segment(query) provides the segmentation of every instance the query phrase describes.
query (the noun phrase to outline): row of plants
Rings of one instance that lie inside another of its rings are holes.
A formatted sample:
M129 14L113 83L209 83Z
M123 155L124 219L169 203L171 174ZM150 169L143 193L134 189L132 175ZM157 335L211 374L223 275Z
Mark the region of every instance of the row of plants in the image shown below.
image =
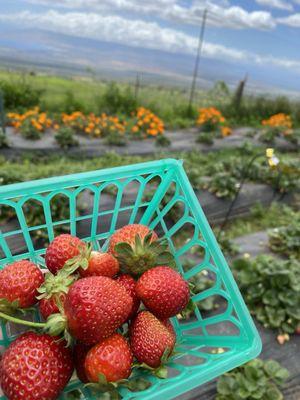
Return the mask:
M228 126L228 122L223 115L221 111L214 107L209 107L207 108L200 108L198 117L196 123L200 130L199 136L197 138L197 142L212 145L215 139L232 135L232 129ZM293 130L293 124L291 116L284 113L280 113L272 115L268 118L261 121L261 128L258 139L265 143L272 144L274 143L276 138L282 138L294 144L298 144L299 140L299 130ZM247 135L251 137L256 136L256 130L253 131L249 131Z
M258 157L256 161L251 162L251 156L248 157L232 157L209 166L206 171L206 177L199 180L198 185L201 188L206 189L213 193L220 198L234 198L240 187L241 182L247 182L264 183L269 185L276 191L283 194L300 189L300 167L299 160L290 158L273 156L271 161L263 157Z
M143 139L148 137L156 138L156 143L161 146L166 146L170 145L170 141L164 134L165 126L162 120L155 114L147 108L140 107L135 111L131 113L130 117L110 115L102 112L99 116L93 113L86 114L81 111L74 111L70 113L63 113L50 118L46 112L41 112L37 106L23 113L7 113L8 123L21 133L24 138L32 140L36 140L41 138L47 129L52 128L56 131L55 137L59 145L64 148L75 146L79 144L78 140L73 136L76 134L85 134L90 137L104 138L107 144L123 146L127 144L127 139ZM198 143L213 144L215 138L223 138L231 135L232 131L221 111L214 107L199 108L196 124L199 128L200 132L196 140ZM281 113L262 121L263 129L260 134L260 139L264 142L273 143L276 137L282 137L293 143L298 144L299 133L293 131L291 117L285 114Z
M125 145L128 138L139 139L144 139L149 137L158 138L157 143L160 145L169 145L167 139L161 140L165 130L163 121L148 109L141 107L131 114L131 118L122 118L104 113L97 115L91 113L87 115L78 110L68 114L64 113L56 118L50 118L45 112L41 112L39 108L35 107L22 114L16 113L8 113L9 124L26 139L36 140L42 138L48 128L53 128L55 131L55 138L61 147L69 147L79 144L74 135L86 135L90 137L100 137L105 138L108 144Z

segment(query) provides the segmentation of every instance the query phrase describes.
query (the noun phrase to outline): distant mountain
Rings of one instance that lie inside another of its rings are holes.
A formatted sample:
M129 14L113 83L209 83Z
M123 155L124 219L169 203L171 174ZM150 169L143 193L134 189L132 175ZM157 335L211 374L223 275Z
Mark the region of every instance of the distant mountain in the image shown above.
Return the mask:
M40 30L33 30L29 29L13 31L3 24L0 28L0 65L8 66L12 65L42 68L64 74L75 73L87 73L87 68L93 70L95 74L108 79L133 79L137 72L142 73L144 80L160 84L185 85L190 81L194 63L194 57L184 54L167 53L162 51L139 48L89 39L81 38ZM268 74L269 66L263 66L259 69L246 65L236 65L229 62L202 58L200 62L198 84L205 88L211 87L217 80L224 80L229 86L234 87L245 74L249 74L248 90L264 92L270 92L282 90L300 91L300 83L289 74L283 75L281 71L272 70L272 74Z

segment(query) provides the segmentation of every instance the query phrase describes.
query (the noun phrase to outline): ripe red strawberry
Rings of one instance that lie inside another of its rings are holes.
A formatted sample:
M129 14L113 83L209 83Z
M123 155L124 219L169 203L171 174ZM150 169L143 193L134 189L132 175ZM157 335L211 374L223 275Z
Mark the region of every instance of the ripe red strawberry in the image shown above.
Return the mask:
M78 238L69 234L61 234L54 239L47 248L45 256L45 260L47 268L55 275L64 265L66 261L80 254L80 249L85 246L85 243Z
M97 383L99 380L99 374L103 374L105 377L107 382L116 382L122 379L127 379L131 373L131 370L133 359L132 353L129 345L126 339L122 335L115 333L90 349L85 359L85 370L89 381Z
M73 370L73 366L72 355L70 349L66 348L64 341L58 341L58 337L52 337L46 334L39 335L33 332L26 332L20 336L8 347L3 355L0 365L0 381L3 392L9 400L19 400L23 399L30 400L53 400L58 398L59 394L64 388L71 377Z
M125 288L129 295L132 297L133 303L130 314L129 313L128 319L133 319L135 316L140 306L140 300L137 296L135 289L136 285L136 281L128 274L121 274L121 275L117 277L116 281Z
M88 267L85 269L81 267L79 271L81 277L94 276L106 276L112 278L118 274L119 270L119 262L114 256L109 253L103 253L96 251L91 251L90 255L88 259Z
M0 272L0 309L3 311L9 312L10 308L10 303L14 303L11 308L25 308L33 306L37 302L36 295L38 294L37 290L44 281L44 276L40 269L33 263L27 260L20 260L8 265L2 270Z
M147 226L136 224L127 225L118 230L112 235L110 239L108 252L114 255L118 260L123 271L135 275L140 275L147 270L155 266L165 264L169 264L173 263L174 259L170 252L168 252L168 245L166 241L159 241L156 233L151 231Z
M146 307L150 311L159 319L165 319L174 316L180 312L185 308L189 301L190 296L188 283L184 280L178 272L166 266L159 266L145 272L139 279L136 286L136 292L138 296L142 301Z
M114 247L119 243L123 242L131 245L135 245L136 235L138 235L142 241L151 231L148 227L140 224L131 224L123 227L119 229L111 236L109 244L109 252L115 255L119 252ZM152 232L151 240L155 242L158 238L156 233Z
M119 262L112 254L108 253L101 253L101 252L92 250L92 245L86 245L81 247L78 255L72 258L66 262L64 267L64 271L70 274L78 270L81 277L94 276L105 276L113 278L119 271Z
M95 344L114 333L127 319L132 307L133 300L124 288L117 282L107 277L98 276L94 277L89 277L80 279L71 286L65 300L64 308L68 329L75 338L87 345L91 345Z
M165 355L165 352L171 353L175 345L176 337L173 327L169 321L161 321L148 311L142 311L137 316L130 328L130 343L132 351L134 355L140 363L144 363L153 368L158 368L161 364L163 355Z
M57 303L57 297L58 296L54 295L49 298L43 297L39 302L39 309L40 313L45 320L51 315L59 312L59 309ZM60 302L61 300L62 305L64 304L65 296L64 292L59 295Z
M76 371L77 375L81 382L86 383L90 382L89 381L86 375L85 368L84 366L86 357L88 352L91 348L91 346L87 346L79 342L77 342L73 350L73 357Z

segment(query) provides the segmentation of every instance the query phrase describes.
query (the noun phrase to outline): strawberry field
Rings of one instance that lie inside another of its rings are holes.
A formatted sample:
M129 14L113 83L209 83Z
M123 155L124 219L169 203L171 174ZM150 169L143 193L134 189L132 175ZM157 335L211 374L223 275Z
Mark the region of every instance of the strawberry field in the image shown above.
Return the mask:
M0 189L10 184L85 172L171 158L183 161L183 167L222 250L262 339L263 349L258 357L221 375L200 386L192 383L183 390L180 385L187 376L230 357L241 329L237 308L229 311L231 304L225 281L219 282L220 265L213 258L205 265L207 238L195 228L192 211L186 211L185 194L174 182L166 186L151 218L145 217L162 184L162 176L143 173L139 179L117 176L109 184L91 181L80 189L78 181L64 187L58 177L51 181L51 191L44 189L32 196L12 191L9 201L0 201L0 260L3 270L0 274L0 312L3 338L1 344L6 345L30 327L37 331L46 330L47 334L26 333L5 354L0 378L3 391L8 399L14 399L12 377L19 373L12 361L30 348L49 349L65 360L65 368L49 375L48 392L43 393L40 385L30 381L40 398L83 399L88 395L103 399L146 398L166 389L168 381L178 385L178 400L300 399L300 222L299 105L287 100L254 99L245 96L238 115L224 95L198 93L195 107L188 111L184 106L184 93L169 94L166 89L143 87L137 99L127 86L97 83L100 97L94 88L90 98L84 97L78 83L64 82L65 91L52 96L60 85L50 84L50 93L40 91L46 77L29 77L25 84L28 95L11 96L17 89L3 76L0 85L7 99L0 137ZM17 272L20 268L35 276L34 296L22 297L22 276ZM184 338L184 330L195 347L196 336L202 339L195 356ZM93 287L92 293L81 310L73 298L83 298ZM71 345L67 348L52 340L51 335L64 337ZM108 364L104 354L110 350L117 361ZM220 339L218 343L204 342L211 335ZM71 377L74 366L71 351L75 358L76 373ZM55 382L55 373L63 377L60 382ZM141 223L140 228L129 228L133 223ZM21 382L16 391L27 390ZM45 357L47 367L54 361ZM30 363L39 362L34 356Z

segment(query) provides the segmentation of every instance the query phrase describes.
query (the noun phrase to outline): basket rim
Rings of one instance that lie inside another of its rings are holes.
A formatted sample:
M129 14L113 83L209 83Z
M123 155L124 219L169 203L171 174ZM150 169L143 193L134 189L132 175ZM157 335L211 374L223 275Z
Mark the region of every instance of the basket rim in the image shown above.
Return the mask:
M43 178L0 186L0 199L7 199L21 195L26 191L26 194L31 194L50 190L54 188L58 189L63 187L67 184L71 186L75 186L78 185L79 181L83 179L88 179L91 183L100 178L103 179L114 176L117 178L121 172L124 178L129 176L133 173L137 173L142 174L152 172L161 168L176 167L182 166L183 162L182 160L178 160L174 158L167 158L165 159L157 160L141 163L137 163L129 165L87 171L78 173L54 176L53 177Z

